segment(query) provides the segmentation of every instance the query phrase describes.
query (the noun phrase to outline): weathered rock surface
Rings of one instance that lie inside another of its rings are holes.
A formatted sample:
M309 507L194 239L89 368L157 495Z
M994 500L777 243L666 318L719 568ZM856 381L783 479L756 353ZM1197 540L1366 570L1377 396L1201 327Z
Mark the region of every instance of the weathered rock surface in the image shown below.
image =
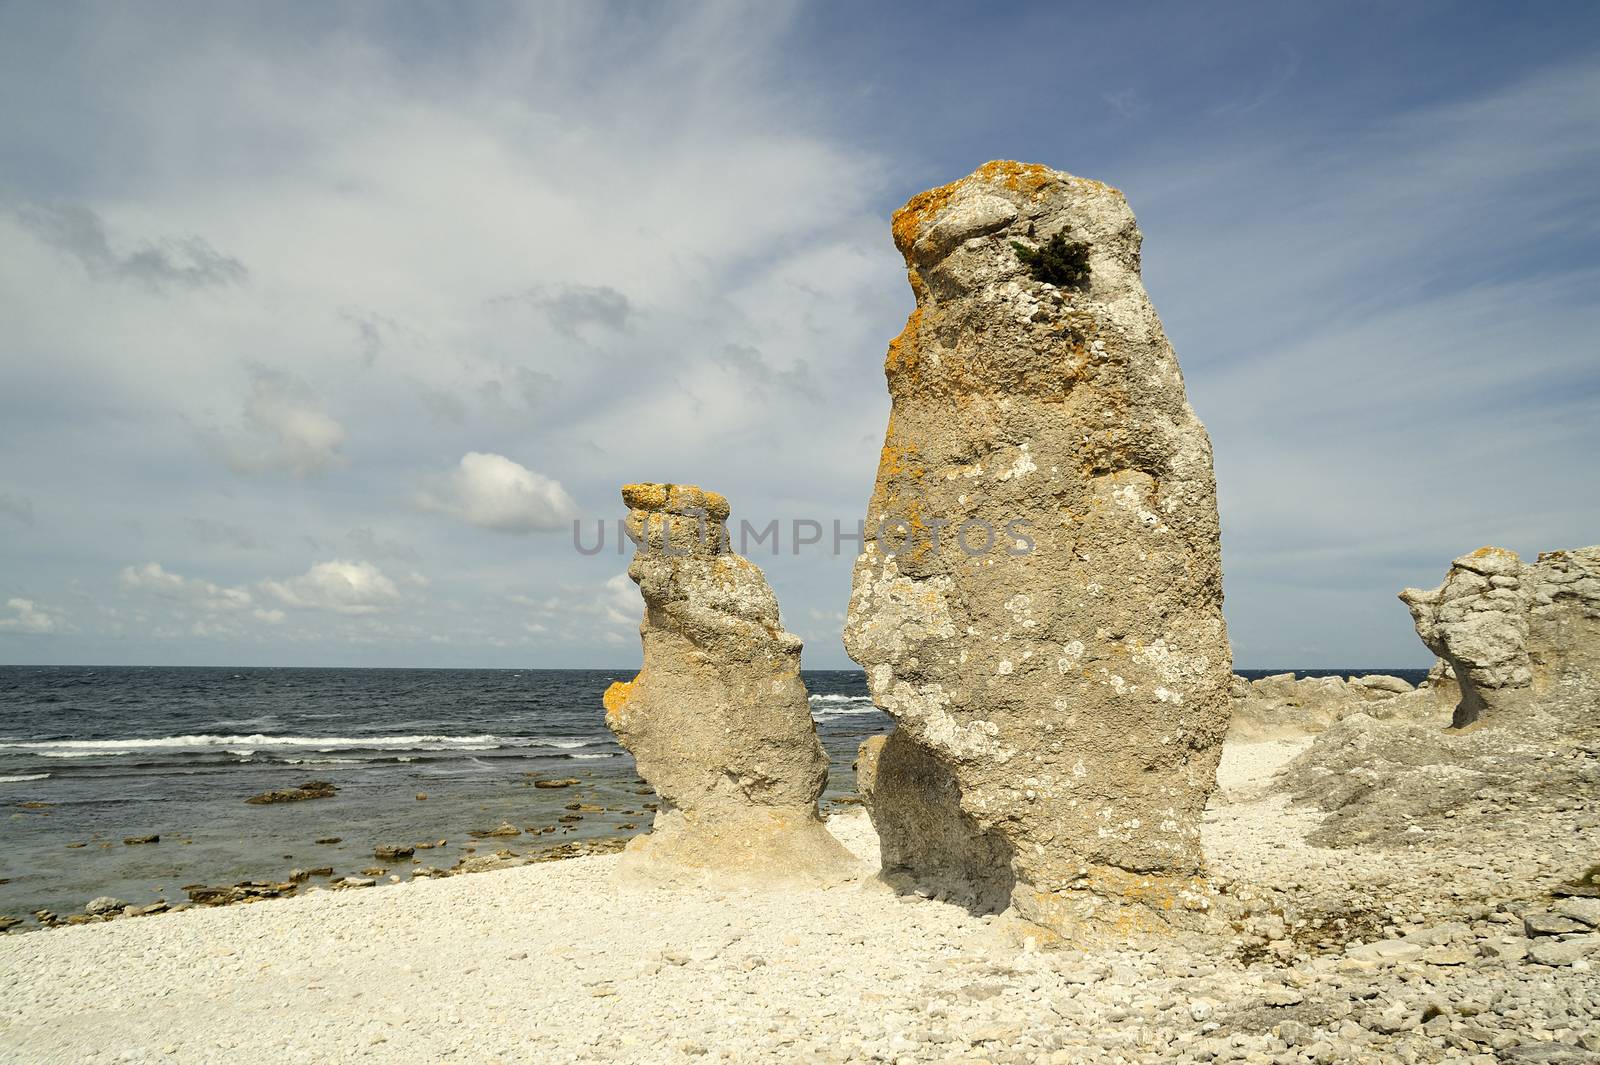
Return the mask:
M729 511L724 497L693 486L638 484L623 488L629 530L638 545L629 573L645 599L643 668L632 682L614 684L605 694L607 724L634 755L640 776L662 797L651 834L634 838L623 854L626 872L665 875L701 873L752 881L842 878L854 870L855 860L825 831L816 804L826 784L828 761L816 734L800 672L801 639L781 627L777 601L758 567L729 549L725 524Z
M1421 640L1450 665L1462 691L1454 722L1457 727L1540 712L1563 717L1575 714L1593 722L1600 712L1600 546L1542 553L1534 564L1525 564L1515 552L1488 546L1454 560L1444 582L1434 590L1406 589L1399 595L1411 611Z
M846 650L866 669L874 700L898 722L894 736L875 750L868 805L881 836L887 870L959 897L1008 896L1024 915L1061 929L1091 912L1120 919L1174 906L1201 865L1197 822L1211 790L1229 711L1230 653L1223 621L1219 537L1210 443L1186 399L1180 369L1139 280L1141 234L1120 191L1040 166L995 161L958 182L918 195L895 215L893 229L917 304L884 363L893 404L845 629ZM1056 233L1087 246L1088 280L1070 288L1037 280L1012 244L1042 249ZM1135 914L1117 908L1135 896L1154 905Z
M1443 585L1431 592L1403 591L1424 642L1446 660L1460 687L1457 705L1436 702L1438 716L1380 721L1364 713L1349 715L1325 731L1285 772L1278 786L1329 814L1311 839L1325 846L1413 845L1436 833L1474 831L1485 837L1515 831L1531 811L1561 811L1600 805L1600 548L1550 552L1529 566L1509 552L1487 547L1455 561ZM1451 692L1441 675L1439 692Z

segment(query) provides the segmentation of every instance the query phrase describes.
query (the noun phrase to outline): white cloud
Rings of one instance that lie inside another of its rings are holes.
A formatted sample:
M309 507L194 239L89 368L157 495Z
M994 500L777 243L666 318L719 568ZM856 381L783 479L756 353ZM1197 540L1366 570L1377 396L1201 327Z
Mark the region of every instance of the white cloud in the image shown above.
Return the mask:
M188 578L166 570L158 562L149 562L140 567L125 566L119 576L120 586L127 591L144 591L166 599L181 601L208 612L227 612L243 610L253 606L253 598L247 590L239 587L225 587L204 579Z
M315 564L304 574L281 581L261 581L261 589L286 605L295 608L327 611L349 615L361 615L375 613L399 603L401 595L396 583L370 562L334 560Z
M475 525L506 532L521 533L561 528L577 514L576 504L559 482L529 469L502 455L469 451L461 460L457 469L418 493L416 503L420 508L455 515Z
M618 624L637 625L642 617L643 608L641 595L629 576L625 572L614 576L605 582L601 604L607 619Z
M238 473L256 473L279 468L303 477L320 473L336 463L346 433L342 425L319 409L307 384L288 374L259 367L252 371L252 388L244 410L245 433L238 435L227 450L228 467Z
M73 627L57 612L42 606L29 599L15 597L8 600L6 605L13 613L13 617L0 617L0 632L16 632L41 635L74 631Z

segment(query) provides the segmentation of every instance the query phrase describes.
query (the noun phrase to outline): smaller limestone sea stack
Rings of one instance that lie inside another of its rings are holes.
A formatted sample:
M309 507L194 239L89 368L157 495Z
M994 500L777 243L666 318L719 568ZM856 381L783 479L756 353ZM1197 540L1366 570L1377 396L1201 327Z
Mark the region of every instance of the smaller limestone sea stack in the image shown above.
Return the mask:
M1576 714L1586 724L1599 724L1597 681L1600 677L1600 546L1541 553L1534 564L1525 564L1515 552L1488 546L1454 560L1443 583L1433 590L1405 589L1399 595L1409 608L1422 641L1452 668L1461 691L1452 725L1459 728L1481 721L1499 723L1535 712L1565 718Z
M826 785L829 764L815 731L800 670L801 639L781 627L777 600L759 568L730 549L725 524L730 509L724 497L691 485L634 484L623 487L628 529L638 548L628 572L645 598L642 669L634 681L613 684L604 696L607 724L636 759L638 771L662 799L651 834L633 839L623 855L623 872L660 877L700 874L746 881L832 881L851 875L855 859L824 829L816 804Z

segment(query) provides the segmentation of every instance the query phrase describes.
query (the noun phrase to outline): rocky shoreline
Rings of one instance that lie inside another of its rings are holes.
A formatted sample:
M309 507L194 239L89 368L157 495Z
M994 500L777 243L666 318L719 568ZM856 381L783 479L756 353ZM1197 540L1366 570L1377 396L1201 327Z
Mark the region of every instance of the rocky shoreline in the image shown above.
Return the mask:
M429 851L444 856L452 841L446 838L400 843L373 843L371 864L341 872L332 864L291 867L281 879L249 879L225 883L188 883L177 889L186 897L173 902L164 896L147 903L128 903L109 895L97 895L86 902L81 912L31 911L32 920L0 913L0 933L16 933L97 923L191 909L253 903L325 890L351 890L418 879L438 878L619 851L656 809L656 802L638 802L637 807L605 806L584 800L591 797L580 778L532 778L523 785L541 790L579 788L554 824L501 824L488 828L467 830L452 864L429 863ZM505 844L509 839L531 840L569 830L587 814L608 813L638 818L618 825L624 832L515 850ZM337 787L315 780L296 787L277 789L243 800L252 806L334 797ZM160 845L159 833L123 839L123 845ZM346 842L343 836L331 836L314 839L313 845L326 847ZM33 802L21 804L36 812L48 810L49 803ZM84 840L67 843L67 849L80 849L95 841ZM175 837L166 844L181 846L191 841ZM493 841L494 850L480 854L485 841ZM650 794L649 789L634 788L638 795Z
M0 992L13 1007L0 1025L0 1053L46 1061L364 1061L514 1060L659 1062L952 1061L1056 1065L1109 1062L1590 1062L1600 1059L1600 939L1590 898L1560 893L1591 865L1600 828L1594 803L1536 802L1507 811L1505 828L1485 845L1479 825L1410 834L1409 840L1324 847L1309 842L1324 815L1285 793L1313 739L1227 744L1202 829L1216 899L1216 932L1095 945L1050 940L1036 925L885 887L876 877L877 838L859 810L833 814L828 827L868 868L857 883L779 893L678 886L668 891L617 883L617 856L601 855L366 891L318 891L263 906L228 906L0 939Z
M201 908L247 904L329 890L349 890L504 869L524 865L620 852L636 834L647 829L658 804L643 797L654 794L638 780L631 790L642 800L633 805L601 805L584 780L576 777L536 777L522 783L541 792L560 789L574 796L553 824L515 824L505 821L490 827L466 830L454 843L454 860L439 861L453 845L450 838L372 844L372 862L366 865L303 864L292 866L279 878L189 883L179 887L182 897L163 896L147 902L126 902L112 895L94 894L79 912L32 910L25 916L0 913L0 934L16 934ZM631 817L596 837L558 842L541 839L569 831L588 816L603 813ZM123 839L122 845L184 846L188 839L151 834ZM859 805L854 795L834 795L825 801L831 809ZM69 849L112 845L113 841L81 840L64 844ZM325 847L346 843L345 836L331 836L314 839L311 845ZM18 804L37 813L49 810L49 803L31 802ZM532 847L507 845L513 838L527 844L542 840ZM274 795L306 788L275 789Z

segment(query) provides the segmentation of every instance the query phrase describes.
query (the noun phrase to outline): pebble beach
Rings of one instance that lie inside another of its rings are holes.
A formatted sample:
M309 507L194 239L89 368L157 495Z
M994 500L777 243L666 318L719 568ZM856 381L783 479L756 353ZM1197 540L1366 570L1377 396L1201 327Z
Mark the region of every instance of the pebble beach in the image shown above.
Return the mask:
M1487 865L1458 843L1391 851L1315 848L1304 839L1321 818L1289 804L1271 781L1307 741L1230 745L1204 829L1214 875L1241 917L1238 935L1210 941L1123 945L1040 944L1030 925L911 894L898 895L872 877L877 843L861 810L835 813L828 826L864 863L860 880L834 888L777 892L642 888L615 882L615 855L586 857L469 875L134 918L0 938L0 1059L43 1063L152 1062L614 1062L975 1061L1030 1063L1197 1061L1305 1062L1586 1061L1600 1049L1600 975L1583 959L1552 965L1530 960L1523 922L1560 852L1561 815ZM1282 913L1370 911L1380 888L1385 913L1322 940L1287 926Z

